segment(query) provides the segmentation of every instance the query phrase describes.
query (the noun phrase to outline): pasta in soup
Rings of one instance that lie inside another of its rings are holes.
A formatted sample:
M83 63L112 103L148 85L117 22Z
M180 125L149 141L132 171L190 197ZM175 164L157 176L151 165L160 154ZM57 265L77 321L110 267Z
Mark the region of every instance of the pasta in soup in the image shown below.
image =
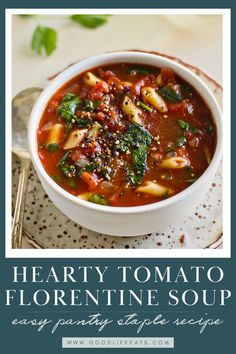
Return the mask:
M45 170L54 181L67 191L77 197L96 204L115 206L135 206L158 202L181 192L197 180L204 172L210 163L215 150L217 133L210 109L195 89L168 68L158 68L146 65L121 63L94 68L75 77L58 90L49 101L41 118L37 132L38 153Z

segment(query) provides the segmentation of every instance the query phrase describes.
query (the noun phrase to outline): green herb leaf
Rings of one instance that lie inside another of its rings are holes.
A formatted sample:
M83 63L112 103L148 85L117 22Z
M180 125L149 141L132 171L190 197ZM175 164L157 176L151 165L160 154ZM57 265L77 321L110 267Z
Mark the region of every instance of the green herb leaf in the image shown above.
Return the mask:
M93 29L98 27L106 23L109 15L72 15L71 18L74 21L80 24L85 27Z
M136 147L140 144L144 144L149 145L151 144L153 138L151 134L146 130L142 127L135 123L132 123L124 134L120 143L120 149L123 153L124 152L128 151L131 147L135 148Z
M89 127L92 125L93 121L91 119L87 118L79 118L75 116L74 117L74 118L78 127L80 128L84 128Z
M137 101L137 105L143 108L144 109L149 112L152 112L152 108L143 102L141 101Z
M60 168L62 172L65 176L70 178L76 175L77 171L75 166L69 163L69 157L70 151L68 151L62 158L58 163L57 166L58 167Z
M178 122L180 126L183 130L189 130L190 125L189 124L188 122L182 120L178 120Z
M128 167L127 172L132 184L141 183L145 172L147 167L148 146L151 144L153 138L151 134L146 130L142 127L137 124L132 123L128 129L125 133L120 143L120 149L123 153L129 150L132 150L131 154L132 158L132 164L133 172Z
M181 84L181 91L184 97L188 97L192 91L191 87L185 84Z
M202 132L201 130L195 127L190 126L190 130L192 133L199 134Z
M102 172L105 178L105 179L109 181L111 179L110 175L111 171L111 168L106 166L107 167L103 167L102 170Z
M57 168L58 167L62 164L66 162L69 156L70 152L70 151L66 152L65 154L57 164Z
M131 174L128 174L130 180L132 184L133 186L134 184L134 186L141 183L142 182L140 178L136 177L138 176L134 174L129 173Z
M182 136L178 138L176 144L177 147L180 147L186 144L187 142L187 141L186 137Z
M200 134L201 132L201 130L197 128L192 126L187 122L182 120L178 120L178 122L181 128L186 131L189 131L196 134Z
M132 161L134 172L136 173L136 177L134 181L139 184L141 183L144 175L147 168L147 162L148 150L148 146L145 144L141 144L139 147L132 151Z
M32 37L31 44L32 49L38 54L43 54L43 52L45 52L47 56L51 55L56 48L57 44L57 32L53 29L48 27L38 26L35 30Z
M133 68L130 72L130 76L136 76L138 74L146 75L150 74L151 70L141 68L137 67Z
M79 104L80 106L81 102L80 98L76 95L72 93L67 93L63 98L57 110L58 114L59 114L65 119L67 128L68 130L71 129L72 125L72 121L70 121L74 118L76 121L77 117L75 116L75 112Z
M170 102L175 103L181 102L182 101L182 97L174 91L174 90L167 86L164 86L164 87L160 89L160 91L165 99Z
M108 205L108 203L106 199L99 194L94 194L89 197L89 201L96 204L104 205Z
M88 163L88 165L87 163L83 169L85 171L91 172L92 171L96 170L99 166L99 164L95 163Z
M52 144L48 144L47 147L48 151L53 152L58 150L59 145L56 143L50 143Z
M85 99L83 103L83 108L87 111L89 112L93 112L95 109L95 105L93 101L88 99Z

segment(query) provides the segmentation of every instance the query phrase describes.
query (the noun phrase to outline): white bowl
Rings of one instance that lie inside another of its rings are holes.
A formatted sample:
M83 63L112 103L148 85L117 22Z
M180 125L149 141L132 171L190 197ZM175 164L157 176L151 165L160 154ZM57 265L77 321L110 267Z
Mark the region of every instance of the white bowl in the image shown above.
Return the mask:
M215 98L206 85L194 74L189 70L181 65L166 58L156 55L146 53L134 52L115 52L88 58L68 68L58 75L44 90L35 104L29 120L28 131L28 139L29 149L33 163L43 186L46 192L54 203L64 214L77 223L89 229L105 234L117 236L135 236L162 230L169 225L177 222L184 215L188 215L199 202L207 191L217 169L221 157L222 143L222 122L221 111ZM129 207L118 207L104 206L88 202L78 198L67 192L51 179L45 170L39 158L37 150L37 142L36 133L41 117L48 102L55 92L68 81L80 73L100 65L123 62L128 63L145 64L160 67L167 67L171 68L181 77L195 88L203 98L211 110L217 129L217 143L215 153L209 166L199 179L185 190L165 200L159 202L141 206Z

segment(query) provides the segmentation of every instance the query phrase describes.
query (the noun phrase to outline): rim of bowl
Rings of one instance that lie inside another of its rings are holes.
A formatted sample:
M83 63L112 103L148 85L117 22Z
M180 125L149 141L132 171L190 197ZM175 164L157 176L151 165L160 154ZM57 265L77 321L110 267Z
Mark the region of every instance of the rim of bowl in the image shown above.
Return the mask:
M28 128L28 142L31 158L37 172L45 180L54 191L73 203L83 207L105 213L120 214L131 214L144 213L149 211L156 210L172 205L188 197L195 190L205 183L210 175L217 167L220 161L222 148L222 114L218 103L214 95L203 81L195 74L187 68L180 64L168 58L153 54L141 52L129 51L112 52L86 58L75 64L67 68L57 75L43 91L35 103L29 119ZM45 108L54 93L70 80L81 73L97 66L115 63L131 63L151 65L159 67L167 66L176 71L179 76L191 84L201 96L210 108L213 118L217 128L217 139L215 152L211 162L202 175L191 185L182 191L173 196L158 202L137 206L122 207L112 206L105 206L89 202L79 198L71 194L61 187L49 176L44 168L38 155L36 133L39 123Z

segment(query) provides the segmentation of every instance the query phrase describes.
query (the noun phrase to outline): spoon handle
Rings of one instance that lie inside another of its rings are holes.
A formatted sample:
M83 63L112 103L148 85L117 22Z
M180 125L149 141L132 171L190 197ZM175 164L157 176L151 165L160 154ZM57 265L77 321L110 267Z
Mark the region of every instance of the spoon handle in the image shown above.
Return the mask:
M12 248L21 248L22 240L22 233L24 217L24 212L26 197L26 193L27 187L28 177L31 161L28 159L21 158L21 171L19 179L18 188L15 207L12 232Z

